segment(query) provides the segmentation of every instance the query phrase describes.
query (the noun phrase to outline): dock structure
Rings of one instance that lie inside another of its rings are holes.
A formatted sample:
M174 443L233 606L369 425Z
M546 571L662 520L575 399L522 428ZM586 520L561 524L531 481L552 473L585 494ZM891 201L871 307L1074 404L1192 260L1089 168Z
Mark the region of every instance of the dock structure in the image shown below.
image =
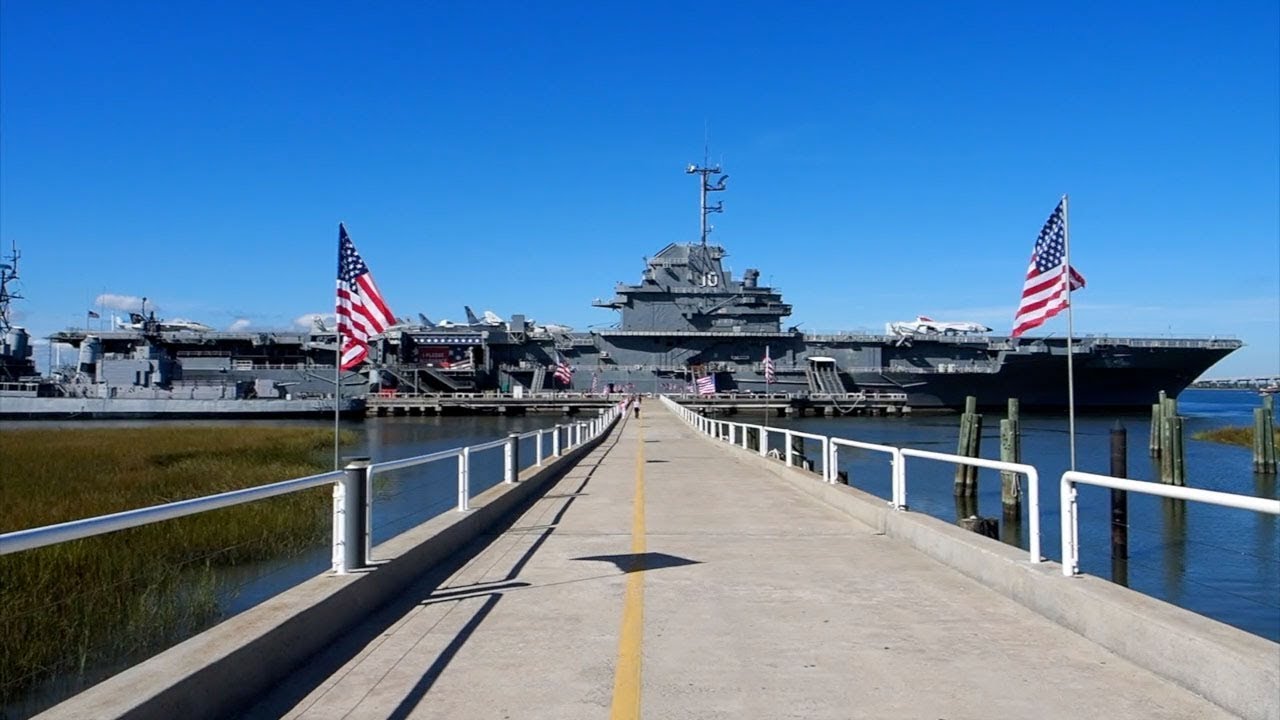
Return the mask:
M517 394L492 392L470 393L388 393L370 394L365 401L366 415L371 416L387 416L489 413L496 414L553 413L574 414L606 408L629 396L624 393L538 392ZM675 401L700 413L716 415L728 415L740 412L766 412L780 416L831 415L892 415L910 413L905 392L812 393L801 394L779 393L766 394L722 392L706 395L695 394L670 395Z
M1063 578L1046 563L1026 563L1026 553L929 518L911 518L909 529L885 518L910 517L853 488L824 483L815 475L697 433L657 401L648 402L513 512L450 555L425 568L383 607L347 609L360 619L283 677L258 677L285 663L269 653L259 669L243 667L260 655L190 641L129 672L113 689L133 702L154 691L158 674L180 672L185 658L227 657L230 687L251 677L269 689L228 714L249 718L769 718L1234 717L1227 710L1068 628L1073 622L1134 645L1149 635L1171 643L1190 642L1204 655L1180 658L1237 699L1233 712L1272 718L1277 707L1254 679L1228 680L1241 669L1221 658L1263 654L1249 661L1266 666L1277 645L1093 578ZM75 717L78 710L111 704L102 686L51 711L48 717ZM334 622L331 613L318 610L280 634L297 639ZM1002 582L1060 608L1061 619L1013 600ZM221 633L224 641L261 631L278 607ZM366 578L316 578L298 591L320 596L324 582L364 582L393 567L375 565ZM162 709L189 718L217 715L191 709L218 693L197 694L199 702L173 700ZM955 568L995 562L987 584ZM1233 655L1215 655L1185 634L1228 644ZM981 542L980 558L949 564L940 558L963 553ZM1146 648L1154 656L1177 655L1173 645ZM457 514L443 535L464 527L468 516ZM171 685L195 682L189 672ZM373 558L392 553L379 545Z

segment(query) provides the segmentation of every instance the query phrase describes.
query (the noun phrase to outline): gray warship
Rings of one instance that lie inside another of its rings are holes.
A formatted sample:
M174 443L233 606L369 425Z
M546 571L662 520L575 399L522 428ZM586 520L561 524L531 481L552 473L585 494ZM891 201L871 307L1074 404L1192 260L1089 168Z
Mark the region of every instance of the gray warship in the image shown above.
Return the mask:
M637 284L618 283L611 297L592 304L619 314L612 327L582 332L513 315L508 321L488 312L479 318L468 307L466 324L403 318L371 341L369 359L359 372L343 372L335 382L336 331L320 326L304 331L218 331L198 323L161 321L144 308L108 329L70 329L53 333L48 340L73 348L76 360L37 376L28 333L10 322L11 282L17 278L17 252L0 272L0 418L88 418L242 416L319 416L333 413L335 387L343 414L361 415L369 395L600 393L691 393L696 378L711 378L719 395L785 393L795 398L826 398L840 409L877 395L901 397L911 409L960 409L971 394L981 407L1001 407L1014 396L1028 409L1058 410L1067 406L1065 338L992 336L985 328L964 323L890 323L883 334L848 332L815 335L784 324L793 311L778 289L761 284L759 269L746 269L739 278L724 269L725 247L711 242L709 217L724 208L708 198L725 190L727 177L718 166L689 166L686 172L698 179L701 225L697 241L670 243L647 260ZM1159 338L1088 336L1076 339L1072 348L1077 408L1146 408L1163 390L1175 397L1214 363L1243 345L1238 339ZM774 381L767 384L763 366L767 350L775 368Z
M358 373L335 374L333 362L336 332L221 332L195 322L165 322L143 308L107 330L73 329L53 333L48 340L72 347L76 356L73 362L52 367L48 375L37 374L29 332L11 323L11 301L21 298L13 288L19 272L17 248L0 268L0 419L77 419L223 417L292 417L331 416L335 410L334 387L340 386L339 411L349 416L363 416L367 379Z
M433 325L427 319L394 327L376 342L374 384L382 392L595 392L686 393L696 377L712 377L717 393L786 393L796 396L852 397L882 393L905 394L909 408L962 409L967 396L975 396L980 407L1003 407L1008 398L1018 398L1025 408L1055 410L1067 407L1067 346L1065 338L992 336L982 327L964 323L892 323L884 334L856 333L813 334L783 324L792 311L778 289L760 284L760 270L748 269L736 278L724 269L725 247L709 242L709 216L723 211L723 202L709 203L711 194L725 191L727 177L719 166L689 165L686 172L699 180L701 224L699 241L669 244L647 260L638 284L618 283L612 297L592 303L620 314L614 327L582 333L533 323L518 315L506 321L491 315L462 327ZM1081 408L1146 408L1164 391L1175 397L1214 363L1244 344L1233 338L1158 338L1086 336L1073 341L1076 407ZM767 349L775 368L774 382L766 384L763 363ZM568 383L554 377L558 364L568 364L574 371Z

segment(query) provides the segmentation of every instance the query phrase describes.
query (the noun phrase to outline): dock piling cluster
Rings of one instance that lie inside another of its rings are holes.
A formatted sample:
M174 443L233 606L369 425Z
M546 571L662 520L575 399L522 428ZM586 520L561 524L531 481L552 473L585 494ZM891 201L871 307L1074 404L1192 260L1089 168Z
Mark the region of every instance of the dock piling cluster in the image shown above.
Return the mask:
M1254 409L1253 466L1255 472L1267 474L1277 474L1277 457L1275 439L1275 425L1274 396L1266 394L1263 398L1263 407Z
M1151 457L1158 457L1160 461L1160 478L1162 483L1185 486L1185 462L1184 419L1178 415L1177 399L1168 397L1165 391L1160 391L1158 402L1152 406L1152 423L1150 433L1149 450Z

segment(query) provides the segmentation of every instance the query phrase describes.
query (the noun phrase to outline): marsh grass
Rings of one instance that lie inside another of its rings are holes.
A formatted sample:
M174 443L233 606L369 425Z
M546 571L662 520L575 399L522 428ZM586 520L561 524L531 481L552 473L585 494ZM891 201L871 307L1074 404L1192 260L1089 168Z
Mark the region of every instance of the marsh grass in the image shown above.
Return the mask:
M53 679L81 676L87 671L126 665L211 624L219 615L216 569L296 554L327 540L332 491L323 487L248 504L0 557L0 704L8 705ZM298 429L160 427L139 429L6 430L0 434L0 459L3 463L0 533L30 528L260 485L329 470L332 436L324 431Z
M1196 432L1192 439L1249 447L1253 447L1253 440L1254 430L1252 426L1230 426ZM1276 444L1280 446L1280 430L1276 430L1275 435Z

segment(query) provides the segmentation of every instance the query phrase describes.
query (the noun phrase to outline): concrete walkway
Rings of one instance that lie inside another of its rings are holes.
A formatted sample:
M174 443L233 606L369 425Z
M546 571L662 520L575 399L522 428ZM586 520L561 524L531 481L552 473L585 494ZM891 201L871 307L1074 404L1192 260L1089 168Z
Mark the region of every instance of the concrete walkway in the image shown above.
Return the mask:
M644 417L625 424L508 528L420 585L294 677L254 709L253 716L303 718L948 718L1228 718L1212 704L1096 646L896 541L884 537L774 479L757 460L697 436L655 401L644 403Z

